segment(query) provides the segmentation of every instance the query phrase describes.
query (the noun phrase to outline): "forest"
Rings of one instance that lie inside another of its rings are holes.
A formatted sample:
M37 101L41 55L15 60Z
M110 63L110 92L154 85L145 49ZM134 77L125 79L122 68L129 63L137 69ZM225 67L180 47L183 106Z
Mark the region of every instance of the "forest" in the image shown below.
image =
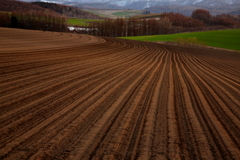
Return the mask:
M0 12L0 19L1 19L0 23L0 27L18 28L25 29L39 30L48 31L54 31L63 32L67 30L67 19L66 17L58 16L53 15L44 13L45 12L12 12L11 13L7 12Z
M24 29L28 29L48 31L67 31L67 21L68 17L73 17L93 19L102 19L99 16L94 14L83 11L83 10L68 6L58 4L41 2L28 3L12 0L0 0L1 5L0 6L0 27L20 28Z
M212 16L207 10L198 9L192 12L191 17L186 16L179 13L174 13L174 12L159 14L159 16L154 18L143 18L139 17L125 18L109 19L101 21L96 21L87 26L79 26L86 28L85 30L81 29L82 30L74 30L73 32L85 34L89 34L93 35L102 36L118 37L137 36L155 35L164 34L169 34L185 32L197 31L210 30L222 29L231 28L235 28L240 27L240 17L238 16L224 14Z
M197 31L235 28L240 27L240 16L226 14L216 15L212 15L209 11L202 9L198 9L192 12L192 16L186 16L182 14L172 12L159 14L153 18L135 17L128 18L106 19L94 14L73 7L51 3L39 2L28 3L11 0L0 0L1 3L0 8L0 27L7 27L29 29L49 31L66 31L83 34L87 34L99 36L119 37L134 36L140 36L153 35L168 34ZM97 20L86 26L75 26L75 30L70 31L68 28L67 21L68 17L95 19Z
M31 3L24 2L12 0L0 0L0 11L11 12L43 12L54 15L62 15L54 11L49 9L43 8L37 5L34 5Z

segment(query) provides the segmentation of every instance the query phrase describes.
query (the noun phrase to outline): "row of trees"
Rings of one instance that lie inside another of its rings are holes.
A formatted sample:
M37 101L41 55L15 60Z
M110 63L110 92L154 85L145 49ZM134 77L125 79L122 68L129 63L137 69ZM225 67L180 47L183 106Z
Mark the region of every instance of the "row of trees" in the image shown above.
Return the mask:
M193 17L188 17L179 13L169 12L171 13L164 13L160 16L162 17L166 17L169 18L172 23L173 26L183 27L187 28L192 27L202 27L206 25L201 21L197 19L191 18Z
M220 25L229 27L232 26L240 26L240 16L237 16L225 14L217 15L215 16L211 15L209 11L201 9L196 9L198 10L193 11L192 16L192 18L197 19L203 22L208 26L213 26Z
M87 12L81 9L78 9L71 6L62 5L53 3L39 2L35 2L29 3L13 0L0 0L0 11L11 12L42 12L46 14L49 14L57 16L63 16L79 18L92 19L105 19L101 17L92 13Z
M84 29L79 30L75 30L75 32L100 36L122 37L129 36L139 36L152 35L165 34L185 32L192 31L197 31L213 29L222 29L232 27L240 27L240 16L225 15L221 15L213 16L206 10L198 9L193 12L191 17L185 16L179 13L174 13L172 12L168 13L164 13L149 19L131 18L125 19L121 18L115 19L109 19L92 23Z
M20 12L11 12L13 13L7 12L0 12L0 19L1 19L0 23L0 27L9 27L14 28L31 29L35 30L52 31L66 31L67 29L67 24L66 26L67 21L68 20L64 17L57 16L49 14L45 14L44 12L24 12L26 13Z
M31 3L24 2L12 0L0 0L0 11L11 12L28 12L32 11L37 12L43 12L54 15L61 15L57 13L52 10L43 8L39 6L35 5Z
M150 20L144 19L140 19L132 18L126 19L122 18L119 18L115 19L108 19L103 21L99 21L91 23L88 27L83 30L75 31L76 32L83 34L88 34L100 36L120 37L133 36L141 36L150 35L163 34L167 33L172 24L169 20L170 19L165 18L161 21L159 21L155 19L148 19Z

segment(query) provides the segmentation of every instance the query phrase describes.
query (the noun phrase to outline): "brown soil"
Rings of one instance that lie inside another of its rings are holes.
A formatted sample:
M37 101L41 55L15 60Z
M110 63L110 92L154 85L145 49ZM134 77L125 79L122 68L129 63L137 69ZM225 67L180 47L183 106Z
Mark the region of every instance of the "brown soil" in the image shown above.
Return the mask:
M152 43L132 41L120 39L63 33L47 32L0 28L0 155L0 159L36 159L40 160L61 159L140 159L173 160L177 159L196 160L204 159L208 160L217 159L240 160L240 54L236 52L231 52L211 49L191 48Z

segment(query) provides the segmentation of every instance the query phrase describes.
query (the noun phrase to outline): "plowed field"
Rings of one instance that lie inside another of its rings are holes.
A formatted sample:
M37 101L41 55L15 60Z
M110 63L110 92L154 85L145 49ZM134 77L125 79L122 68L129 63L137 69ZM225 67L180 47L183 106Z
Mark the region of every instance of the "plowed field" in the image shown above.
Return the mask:
M213 159L220 160L240 160L240 53L208 49L190 48L102 37L95 37L87 35L83 35L0 28L0 131L0 159L10 159L14 160L27 159L49 160L54 159L112 159L173 160L178 159L195 160L202 159L209 160Z

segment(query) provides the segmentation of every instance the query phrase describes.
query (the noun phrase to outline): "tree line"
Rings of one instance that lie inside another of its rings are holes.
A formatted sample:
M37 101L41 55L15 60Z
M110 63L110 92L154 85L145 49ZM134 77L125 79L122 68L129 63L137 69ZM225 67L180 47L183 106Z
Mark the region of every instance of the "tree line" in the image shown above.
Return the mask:
M193 12L191 17L186 16L179 13L175 13L173 12L160 14L154 18L153 17L148 19L146 18L126 18L108 19L101 21L97 21L92 23L87 26L80 26L86 29L77 30L73 31L82 34L89 34L99 36L121 37L132 36L142 36L151 35L168 34L184 32L193 31L198 31L216 29L232 28L240 26L240 17L231 15L222 15L212 16L207 10L198 9Z
M162 18L162 20L160 21L153 18L149 19L128 18L122 18L112 19L108 19L99 21L92 22L87 26L75 26L76 29L71 32L73 32L81 34L88 34L98 36L120 37L135 36L145 36L149 35L166 34L168 33L172 26L172 22L167 18ZM82 29L77 29L80 28Z
M47 14L43 12L0 12L0 19L1 19L0 23L0 27L20 28L25 29L41 30L46 31L66 31L67 29L67 21L66 17L57 16L55 15Z
M39 6L35 5L31 3L24 2L12 0L0 0L0 11L13 12L32 12L30 11L39 12L44 12L50 14L56 15L60 15L59 13L55 12L52 10L43 8Z
M194 11L193 10L192 17L195 19L197 19L203 22L207 26L214 26L219 25L228 27L235 26L237 27L240 26L240 15L236 16L227 14L215 15L216 16L211 15L209 11L202 9L198 9Z
M35 2L29 3L13 0L0 0L0 11L13 12L42 12L57 16L63 16L79 18L90 19L104 19L104 18L99 16L92 13L87 12L81 9L75 8L75 7L58 4L53 3L41 2Z
M122 18L119 18L115 19L106 19L108 20L94 22L89 25L89 31L88 29L89 34L100 36L120 37L131 36L137 36L141 35L143 36L148 35L161 34L164 30L160 24L160 23L161 22L154 19L145 20L147 19L140 19L132 18L126 19ZM170 22L169 25L171 25Z

